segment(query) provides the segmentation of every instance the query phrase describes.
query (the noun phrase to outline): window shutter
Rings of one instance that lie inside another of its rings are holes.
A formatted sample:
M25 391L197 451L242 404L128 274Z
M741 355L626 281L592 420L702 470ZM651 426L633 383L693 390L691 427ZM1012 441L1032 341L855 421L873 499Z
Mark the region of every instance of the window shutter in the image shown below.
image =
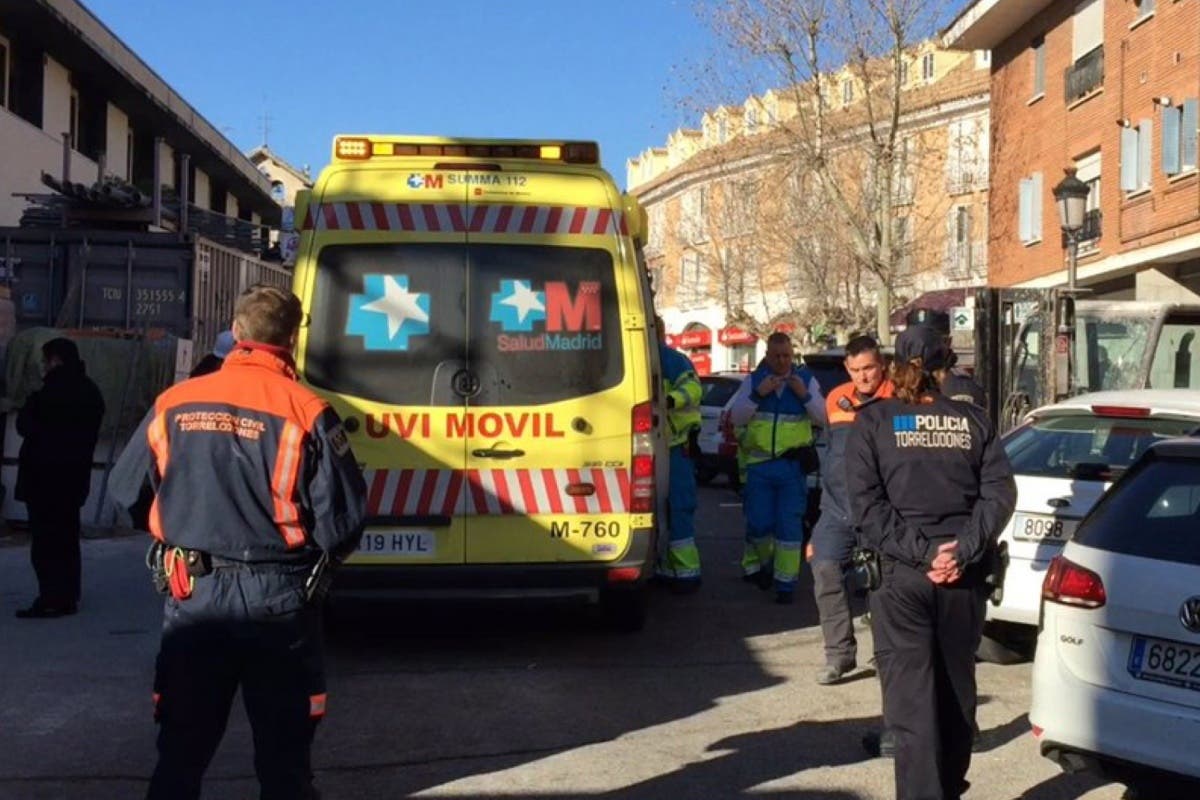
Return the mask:
M1193 98L1184 101L1181 116L1181 171L1197 167L1198 133L1200 127L1200 100Z
M1022 242L1028 242L1033 238L1032 233L1032 181L1028 179L1021 179L1019 185L1019 237Z
M1034 73L1033 76L1033 96L1043 94L1045 90L1045 43L1043 38L1039 38L1033 42Z
M1148 187L1150 183L1151 165L1151 148L1153 132L1153 122L1149 119L1144 119L1139 121L1139 128L1137 145L1138 171L1137 180L1139 189Z
M1072 58L1075 62L1103 44L1104 0L1087 0L1077 5L1073 20L1073 39Z
M1121 190L1126 191L1135 191L1139 188L1137 181L1137 165L1138 133L1136 129L1125 127L1121 131L1120 174Z
M1032 186L1031 190L1032 198L1031 204L1032 210L1031 231L1033 239L1040 240L1043 236L1042 222L1043 214L1043 176L1041 172L1032 174L1031 179Z
M1169 175L1175 175L1181 171L1180 162L1180 134L1182 109L1173 107L1163 108L1162 119L1161 148L1161 165L1163 172Z

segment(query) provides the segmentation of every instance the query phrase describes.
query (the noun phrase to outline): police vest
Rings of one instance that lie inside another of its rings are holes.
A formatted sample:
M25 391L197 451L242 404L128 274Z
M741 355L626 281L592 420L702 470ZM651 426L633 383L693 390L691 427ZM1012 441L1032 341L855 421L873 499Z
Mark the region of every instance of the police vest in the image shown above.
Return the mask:
M747 424L742 439L745 449L745 461L749 465L777 458L792 449L812 444L813 440L812 423L808 416L804 403L790 388L785 386L781 392L769 394L766 398L759 397L757 390L763 380L772 372L764 367L760 367L751 376L751 396L757 402L757 411ZM806 368L801 368L793 371L808 386L812 377Z

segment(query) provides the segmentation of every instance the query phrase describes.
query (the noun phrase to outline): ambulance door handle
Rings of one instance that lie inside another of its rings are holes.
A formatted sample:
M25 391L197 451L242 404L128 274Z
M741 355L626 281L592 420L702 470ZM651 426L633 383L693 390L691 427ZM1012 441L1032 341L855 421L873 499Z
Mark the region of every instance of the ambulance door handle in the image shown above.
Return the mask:
M510 459L524 456L526 451L519 449L507 450L493 449L476 449L471 452L474 457L483 458Z

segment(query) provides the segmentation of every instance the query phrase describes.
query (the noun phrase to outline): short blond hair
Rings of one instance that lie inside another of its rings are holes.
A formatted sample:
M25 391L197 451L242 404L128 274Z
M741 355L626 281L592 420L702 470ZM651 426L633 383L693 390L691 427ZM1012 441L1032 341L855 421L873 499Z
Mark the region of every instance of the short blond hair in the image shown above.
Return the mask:
M301 324L303 317L301 301L294 293L278 287L264 284L255 284L245 290L238 299L235 306L234 319L238 325L243 338L269 345L289 347Z

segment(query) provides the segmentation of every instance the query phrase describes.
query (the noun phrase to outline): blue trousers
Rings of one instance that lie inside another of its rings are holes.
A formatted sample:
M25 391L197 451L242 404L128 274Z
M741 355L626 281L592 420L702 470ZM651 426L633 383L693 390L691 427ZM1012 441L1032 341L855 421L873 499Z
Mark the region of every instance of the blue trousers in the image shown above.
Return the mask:
M777 591L793 591L798 580L803 534L803 519L807 503L807 488L805 474L798 461L785 459L775 459L748 466L743 498L748 538L761 553L769 552L770 537L774 535L774 565L775 587Z
M659 572L679 580L700 580L700 563L698 550L695 542L694 515L697 504L696 486L693 461L685 452L685 444L670 447L669 493L668 498L669 520L669 536L665 568Z

